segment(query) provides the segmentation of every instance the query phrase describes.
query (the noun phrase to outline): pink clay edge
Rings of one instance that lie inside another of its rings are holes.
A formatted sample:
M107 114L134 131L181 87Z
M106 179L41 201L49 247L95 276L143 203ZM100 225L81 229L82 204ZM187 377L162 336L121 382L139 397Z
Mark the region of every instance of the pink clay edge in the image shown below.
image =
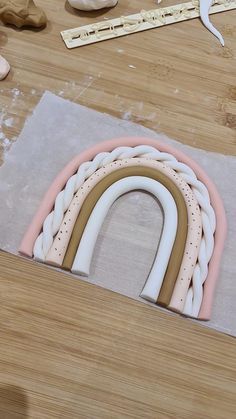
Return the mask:
M220 263L224 247L227 230L227 221L223 203L215 185L201 167L193 160L182 152L174 148L170 145L163 143L159 140L150 139L145 137L125 137L102 142L94 146L78 155L70 162L66 166L56 177L46 193L35 215L24 236L19 249L19 253L32 258L34 242L40 233L45 219L53 208L56 197L63 188L68 180L78 169L83 162L91 160L99 153L104 152L109 152L118 147L123 146L133 147L140 145L148 145L157 148L158 150L172 154L180 161L192 168L198 179L204 183L209 192L211 202L216 214L216 222L215 245L212 257L210 261L208 275L204 285L204 293L201 307L198 318L202 320L210 320L216 282L218 277L220 267Z

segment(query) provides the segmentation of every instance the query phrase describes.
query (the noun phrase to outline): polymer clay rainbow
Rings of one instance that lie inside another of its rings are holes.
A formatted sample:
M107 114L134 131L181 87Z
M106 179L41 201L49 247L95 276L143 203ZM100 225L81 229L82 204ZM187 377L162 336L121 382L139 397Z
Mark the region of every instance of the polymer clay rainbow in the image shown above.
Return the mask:
M75 273L88 274L92 255L98 233L108 210L114 201L126 191L134 189L144 189L157 196L161 203L164 213L164 227L157 256L149 276L141 293L142 297L189 316L206 320L210 318L212 304L227 227L224 207L215 186L198 164L183 153L159 141L146 138L131 138L118 139L101 143L81 154L71 161L58 176L49 189L23 239L19 250L21 254L71 270Z

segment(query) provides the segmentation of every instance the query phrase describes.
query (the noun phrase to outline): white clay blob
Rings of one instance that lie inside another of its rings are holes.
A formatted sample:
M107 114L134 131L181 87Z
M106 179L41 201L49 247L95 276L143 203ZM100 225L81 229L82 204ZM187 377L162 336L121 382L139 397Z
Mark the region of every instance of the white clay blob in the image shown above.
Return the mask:
M200 0L200 16L203 23L208 30L218 38L222 46L224 46L224 40L221 34L220 33L213 25L210 21L209 18L209 10L213 2L213 0Z
M118 2L118 0L68 0L69 4L74 8L78 9L79 10L87 11L96 10L109 7L114 7Z
M0 57L0 80L2 80L6 77L10 70L10 66L8 62L7 63L6 59L1 56Z

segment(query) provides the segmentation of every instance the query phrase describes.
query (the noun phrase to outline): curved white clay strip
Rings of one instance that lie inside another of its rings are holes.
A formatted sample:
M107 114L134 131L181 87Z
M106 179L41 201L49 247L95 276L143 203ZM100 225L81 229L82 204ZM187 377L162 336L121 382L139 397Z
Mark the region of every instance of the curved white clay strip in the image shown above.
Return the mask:
M5 78L8 74L10 70L10 66L6 59L0 55L0 80L6 79Z
M218 38L222 46L224 46L225 45L224 40L221 34L220 33L213 25L210 21L209 18L209 10L213 2L213 0L200 0L200 17L203 23L208 30Z
M118 3L118 0L68 0L69 4L74 8L80 10L86 11L97 10L104 8L113 7Z
M146 289L146 293L141 296L153 302L156 302L163 280L171 253L175 238L177 229L178 215L175 202L169 191L161 184L155 180L140 176L132 176L120 180L116 182L106 190L96 204L83 233L72 270L72 272L88 274L93 252L99 231L110 208L117 198L131 190L140 189L144 190L156 196L163 208L164 214L164 223L161 240L159 245L158 252L148 279L148 285Z
M196 198L188 184L183 180L181 176L177 175L174 170L170 168L163 163L158 162L154 160L143 158L132 158L130 159L125 159L119 162L111 163L97 172L97 183L110 172L120 168L140 165L155 168L170 178L179 188L186 202L188 217L189 230L186 243L185 258L183 261L181 275L179 274L178 279L182 284L184 280L185 287L184 296L185 297L179 296L179 301L186 297L186 293L189 287L189 281L192 277L193 270L195 266L201 240L201 235L198 231L202 232L202 223L200 210ZM90 178L84 183L83 191L87 190L91 191L94 184L94 178L90 182ZM60 236L61 246L65 247L67 242L65 242L66 236ZM76 201L81 208L84 201L84 195ZM79 269L75 258L73 266L74 272L81 270ZM72 212L75 206L71 207ZM54 244L57 248L58 243ZM54 251L54 245L51 250ZM146 292L144 287L143 293ZM51 252L50 258L52 258L52 254Z
M133 157L147 157L154 160L163 162L168 166L174 169L181 176L188 175L191 180L189 183L190 187L194 184L194 193L199 192L197 199L202 196L202 201L206 202L204 210L208 215L214 235L215 227L215 216L214 211L210 204L209 194L206 188L202 182L198 180L194 172L185 164L177 162L177 159L170 154L164 152L160 152L151 146L138 146L134 147L119 147L110 152L98 153L92 161L88 161L80 165L76 174L71 177L67 182L65 187L57 196L55 202L54 209L46 218L43 225L43 230L37 238L35 242L33 251L34 256L37 260L44 261L49 250L53 243L53 238L57 233L63 220L64 214L68 209L75 194L86 179L90 176L97 170L103 166L111 162Z

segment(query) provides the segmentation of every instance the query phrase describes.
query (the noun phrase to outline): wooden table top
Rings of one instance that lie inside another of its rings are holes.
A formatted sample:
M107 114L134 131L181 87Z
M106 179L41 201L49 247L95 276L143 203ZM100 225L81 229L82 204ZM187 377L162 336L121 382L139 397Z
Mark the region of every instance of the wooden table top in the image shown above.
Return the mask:
M236 344L234 338L221 334L175 315L167 313L81 281L68 280L67 276L2 252L0 256L0 417L5 419L26 418L136 418L177 418L181 419L236 418ZM137 12L142 8L149 9L157 7L152 0L119 1L119 5L111 10L89 14L74 11L62 0L40 0L36 3L43 7L49 19L48 26L43 31L17 30L11 27L0 26L0 52L11 63L12 69L6 80L0 83L0 130L9 141L14 141L19 131L46 89L73 101L110 114L135 121L187 144L221 153L236 154L236 11L228 12L213 16L212 20L225 37L226 47L222 48L216 39L196 20L181 23L68 51L59 36L60 31L104 19ZM163 6L179 2L163 0Z

